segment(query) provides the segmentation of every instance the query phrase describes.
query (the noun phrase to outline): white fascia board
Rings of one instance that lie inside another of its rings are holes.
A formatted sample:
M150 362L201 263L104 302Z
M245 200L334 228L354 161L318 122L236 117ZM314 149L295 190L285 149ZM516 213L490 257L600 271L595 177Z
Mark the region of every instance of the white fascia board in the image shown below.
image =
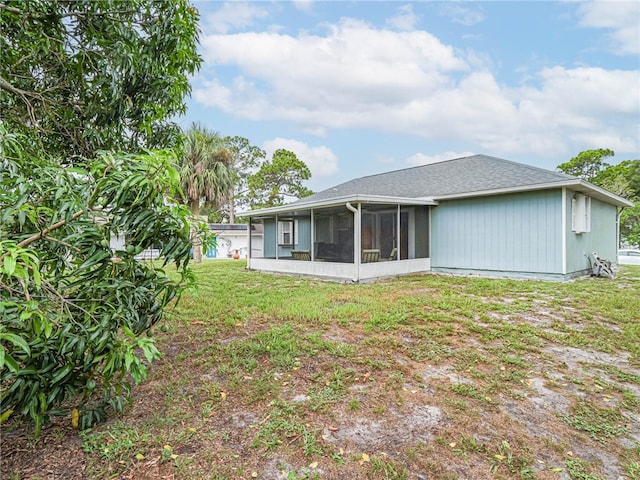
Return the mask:
M368 195L350 195L304 203L296 203L275 207L239 213L235 216L246 217L261 216L279 213L287 213L289 212L342 205L349 203L372 203L387 204L420 205L437 205L438 203L430 198L417 198L395 197Z
M538 190L543 190L567 187L582 193L587 193L591 196L605 202L620 206L633 206L633 203L619 196L605 190L581 179L577 179L560 182L556 182L541 184L536 184L471 192L439 196L434 198L435 201L449 200L474 197L497 195L501 194L514 193Z
M586 192L590 193L592 197L602 200L609 203L613 203L618 206L630 207L634 205L634 203L618 195L612 193L600 187L583 180L579 181L580 188L575 188L575 190L582 192Z

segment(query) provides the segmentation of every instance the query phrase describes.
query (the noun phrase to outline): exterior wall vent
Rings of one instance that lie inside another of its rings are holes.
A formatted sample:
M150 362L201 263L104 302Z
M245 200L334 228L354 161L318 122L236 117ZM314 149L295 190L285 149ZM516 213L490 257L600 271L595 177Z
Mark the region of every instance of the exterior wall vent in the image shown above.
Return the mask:
M591 216L591 198L581 194L576 194L572 200L572 231L578 234L586 233L590 232Z

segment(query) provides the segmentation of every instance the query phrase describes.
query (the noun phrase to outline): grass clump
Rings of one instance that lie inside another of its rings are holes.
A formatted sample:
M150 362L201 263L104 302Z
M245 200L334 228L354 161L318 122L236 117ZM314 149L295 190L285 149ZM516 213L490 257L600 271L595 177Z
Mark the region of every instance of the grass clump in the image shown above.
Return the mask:
M567 472L571 479L578 480L605 480L605 478L597 474L591 472L588 464L582 460L578 459L568 459L564 461Z
M624 421L624 417L618 410L611 408L603 408L592 405L584 401L580 401L574 408L572 413L568 415L564 415L560 417L564 422L577 430L587 432L592 439L604 444L611 438L627 433L627 429L622 424Z
M305 457L324 453L318 440L319 431L301 421L295 406L283 401L274 401L270 403L270 410L267 416L259 423L258 430L251 445L254 449L259 447L267 451L275 449L281 446L290 446L294 444L299 445Z

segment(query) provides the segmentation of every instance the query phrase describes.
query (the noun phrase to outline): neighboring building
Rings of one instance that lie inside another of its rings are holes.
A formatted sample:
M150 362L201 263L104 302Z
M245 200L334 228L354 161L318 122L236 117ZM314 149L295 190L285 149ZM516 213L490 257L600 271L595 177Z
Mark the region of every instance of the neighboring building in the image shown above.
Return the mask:
M428 271L479 275L564 280L591 273L590 254L597 251L600 257L616 261L619 208L633 205L629 201L576 177L485 155L467 157L355 179L287 205L244 213L253 228L259 226L264 230L261 248L254 248L251 240L248 269L307 275L357 282L383 277Z
M211 258L233 258L234 253L237 251L240 258L247 258L249 241L248 238L248 224L234 224L214 223L208 225L211 232L215 233L217 246L214 250L206 252L206 257ZM260 256L262 253L262 225L253 225L251 240L253 247L252 256Z
M217 247L207 252L203 252L203 256L209 258L233 258L234 253L237 251L240 258L248 258L248 225L244 224L217 224L213 223L208 225L209 229L216 235ZM252 236L253 254L259 257L262 253L262 225L252 225ZM111 234L110 247L115 253L126 248L126 236ZM142 260L153 260L159 258L161 250L159 246L153 248L149 248L144 250L134 258Z
M117 254L117 251L126 249L127 240L125 235L116 235L112 233L110 240L110 247L114 254ZM139 254L135 258L139 260L154 260L159 258L160 254L160 247L155 247L145 249Z

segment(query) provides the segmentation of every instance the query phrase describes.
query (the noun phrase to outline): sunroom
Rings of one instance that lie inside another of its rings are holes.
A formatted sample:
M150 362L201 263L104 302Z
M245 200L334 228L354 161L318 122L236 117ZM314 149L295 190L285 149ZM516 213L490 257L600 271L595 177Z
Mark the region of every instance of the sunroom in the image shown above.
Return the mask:
M430 267L430 208L437 203L428 199L413 199L355 195L328 201L306 202L301 200L292 204L244 213L251 225L261 225L263 229L262 245L251 243L249 248L248 269L255 270L322 277L345 281L358 282L411 273L428 271Z

